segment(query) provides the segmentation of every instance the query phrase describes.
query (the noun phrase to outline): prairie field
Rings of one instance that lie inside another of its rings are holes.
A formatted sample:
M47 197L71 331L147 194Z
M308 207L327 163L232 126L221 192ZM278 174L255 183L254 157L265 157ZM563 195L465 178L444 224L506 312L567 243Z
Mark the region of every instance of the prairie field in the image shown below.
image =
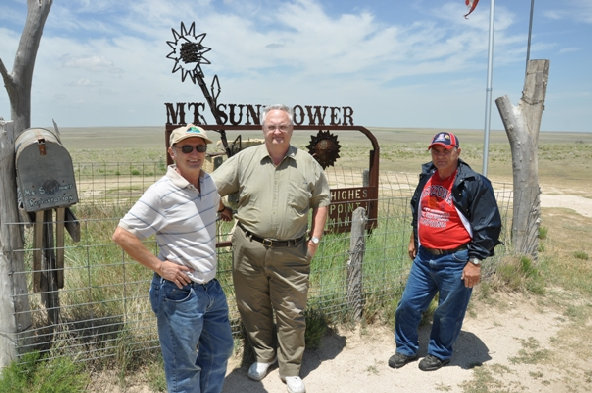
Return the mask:
M165 145L165 132L164 127L114 127L92 128L65 128L60 130L63 144L69 149L74 161L85 162L122 162L153 161L166 158ZM540 132L539 137L539 178L543 191L559 188L568 190L572 194L589 195L592 169L592 133L548 132ZM367 127L377 139L380 147L380 171L391 171L418 174L420 164L431 159L426 148L434 134L443 129L381 128ZM490 180L507 183L512 183L512 159L508 139L504 131L492 130L489 136L488 168L487 173ZM371 149L371 144L363 134L355 132L342 132L337 135L341 147L340 158L336 164L352 167L366 168L368 164L366 151ZM462 150L461 157L477 171L482 172L485 138L483 130L443 130L453 132L459 137ZM295 130L293 140L294 145L305 148L310 141L310 134ZM250 139L259 139L263 136L257 131L241 132L242 141ZM227 132L227 141L233 141L238 136L238 132ZM211 136L215 142L219 140L219 134L210 132Z

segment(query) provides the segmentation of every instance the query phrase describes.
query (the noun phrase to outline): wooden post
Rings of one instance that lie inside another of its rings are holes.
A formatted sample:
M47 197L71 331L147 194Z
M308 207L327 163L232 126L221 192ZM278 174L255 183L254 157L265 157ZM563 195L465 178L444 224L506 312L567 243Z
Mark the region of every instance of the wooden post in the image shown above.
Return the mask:
M13 251L23 249L24 240L23 239L22 226L18 224L19 218L17 199L15 169L15 152L14 143L15 139L14 124L10 122L5 122L0 119L0 198L1 202L0 207L0 361L0 368L7 366L17 356L17 338L18 334L29 329L32 325L25 271L23 253Z
M364 169L362 175L363 183L363 187L369 187L370 183L370 172L368 169Z
M367 219L366 210L362 207L357 207L352 214L352 221L350 237L350 246L349 253L350 257L347 263L347 292L346 297L348 306L352 311L352 319L359 320L362 315L364 303L363 294L363 259L365 251L365 230Z
M511 147L513 174L513 213L511 235L514 250L520 255L532 255L536 261L538 254L538 239L540 223L540 188L538 178L538 142L549 69L549 60L529 60L521 101L518 106L514 107L507 96L497 98L495 102L501 117Z

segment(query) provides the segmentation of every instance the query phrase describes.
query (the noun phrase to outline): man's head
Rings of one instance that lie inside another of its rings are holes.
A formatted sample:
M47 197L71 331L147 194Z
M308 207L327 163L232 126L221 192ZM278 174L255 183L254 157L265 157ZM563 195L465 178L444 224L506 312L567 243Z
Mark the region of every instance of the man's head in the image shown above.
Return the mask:
M461 150L458 139L454 134L446 132L440 132L434 136L431 143L428 148L431 152L433 162L441 176L446 177L450 175L455 171L458 164L458 160Z
M208 137L205 130L192 124L186 126L180 127L173 130L170 135L168 152L176 163L178 172L186 178L198 174L203 164L207 147L206 146L212 142Z
M278 152L284 152L288 150L293 132L293 112L292 108L285 105L278 104L269 106L264 109L261 115L261 122L266 146L271 153L273 149Z

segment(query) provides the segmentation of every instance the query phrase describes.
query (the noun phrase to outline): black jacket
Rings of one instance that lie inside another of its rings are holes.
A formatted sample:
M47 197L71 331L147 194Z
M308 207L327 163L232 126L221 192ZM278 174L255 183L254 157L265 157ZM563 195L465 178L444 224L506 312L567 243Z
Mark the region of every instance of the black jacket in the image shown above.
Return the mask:
M491 183L486 177L472 170L468 164L458 159L458 172L452 188L452 195L453 203L469 222L473 232L473 238L467 245L469 258L475 257L482 260L494 254L494 246L500 243L498 239L501 229L501 220L494 193ZM411 206L413 219L412 223L416 248L418 244L417 224L419 200L423 189L428 180L436 170L434 164L430 162L422 165L422 172L419 177L419 183L411 200Z

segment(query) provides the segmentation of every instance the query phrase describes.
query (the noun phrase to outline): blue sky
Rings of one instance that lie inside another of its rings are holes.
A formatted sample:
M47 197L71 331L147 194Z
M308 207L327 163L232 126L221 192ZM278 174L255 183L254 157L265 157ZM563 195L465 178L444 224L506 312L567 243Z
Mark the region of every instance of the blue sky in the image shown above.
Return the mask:
M172 49L165 43L174 39L171 28L180 32L181 21L188 26L195 21L197 33L207 33L202 45L212 48L205 56L212 64L202 66L207 85L217 73L222 89L218 103L352 106L354 123L368 127L390 127L483 129L485 125L490 0L481 0L473 14L465 20L466 7L463 0L371 0L362 2L351 0L133 0L54 0L45 28L35 66L32 97L32 126L46 127L54 119L60 127L109 126L161 126L166 122L165 102L205 102L200 90L189 78L182 82L180 72L172 73L174 61L165 57ZM592 132L592 77L589 71L592 64L592 0L535 0L530 59L550 59L550 71L541 130ZM523 87L531 0L497 0L495 4L495 33L492 100L507 94L514 105L518 104ZM0 4L0 57L10 71L27 13L26 0L3 0ZM6 90L0 91L0 116L10 119L9 99ZM492 104L491 129L503 129L496 106Z

